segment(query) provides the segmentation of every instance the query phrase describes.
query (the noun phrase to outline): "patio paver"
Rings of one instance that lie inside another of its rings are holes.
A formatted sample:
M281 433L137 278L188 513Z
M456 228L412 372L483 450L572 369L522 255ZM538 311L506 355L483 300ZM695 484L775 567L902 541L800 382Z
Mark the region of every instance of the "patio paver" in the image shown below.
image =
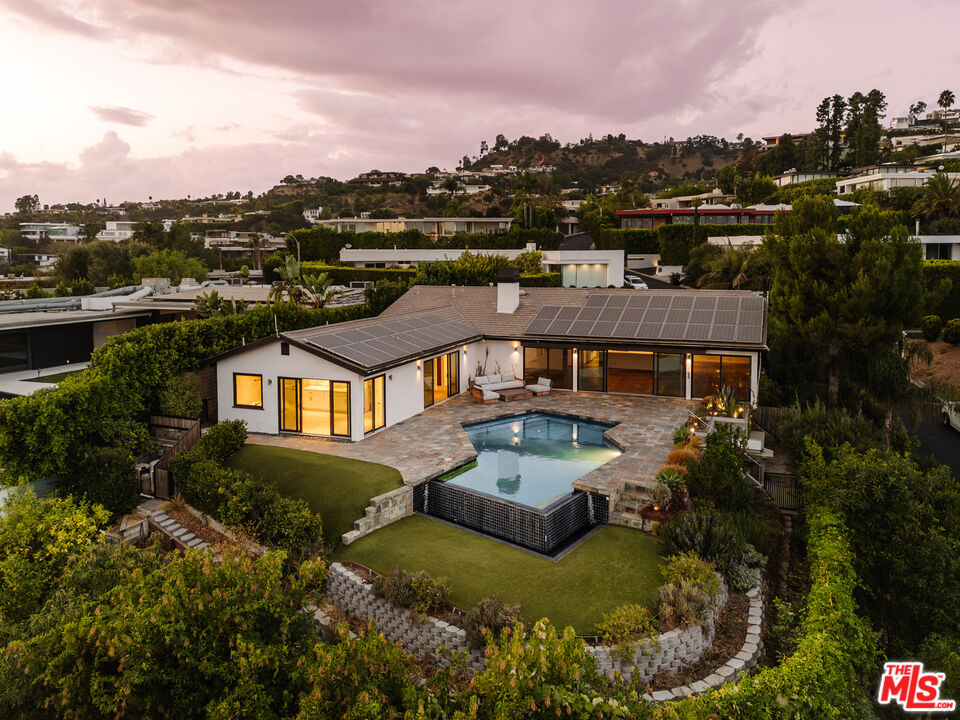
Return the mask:
M609 496L612 508L626 482L649 488L656 486L655 475L672 449L672 431L685 422L698 403L682 399L563 391L554 391L548 395L519 399L509 403L475 404L466 392L357 442L350 443L303 436L250 434L248 443L278 446L380 463L397 468L405 483L413 485L432 479L473 460L477 454L461 425L540 411L563 415L572 415L615 425L605 435L624 451L620 456L585 475L574 483L575 488L597 491Z

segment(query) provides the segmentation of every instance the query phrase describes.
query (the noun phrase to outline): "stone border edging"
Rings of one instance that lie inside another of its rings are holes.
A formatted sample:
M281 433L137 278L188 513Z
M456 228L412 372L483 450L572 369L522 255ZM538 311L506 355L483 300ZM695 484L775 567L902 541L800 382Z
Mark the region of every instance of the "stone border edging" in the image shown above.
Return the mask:
M371 498L368 505L365 509L365 515L354 522L354 529L343 534L341 538L342 545L347 545L377 530L405 517L413 515L413 485L404 484L400 487Z
M429 653L443 667L453 664L450 658L440 653L440 649L468 653L467 668L475 672L483 670L487 661L481 651L468 648L465 630L428 615L419 625L411 619L411 610L395 607L385 599L374 597L372 584L337 561L328 567L326 594L328 601L352 615L375 622L378 630L390 641L398 644L411 654ZM617 655L617 647L586 645L586 652L596 659L600 673L611 675L618 672L628 677L638 672L647 681L663 669L675 670L698 661L713 642L716 616L728 600L728 587L722 582L720 599L711 614L707 626L694 626L684 630L674 629L658 636L659 650L651 650L652 640L640 641L631 662L624 663ZM648 700L662 702L699 694L735 681L740 673L748 672L755 666L762 649L761 627L763 615L762 582L746 593L749 600L747 633L740 651L703 680L645 695ZM321 609L314 612L317 622L332 621Z

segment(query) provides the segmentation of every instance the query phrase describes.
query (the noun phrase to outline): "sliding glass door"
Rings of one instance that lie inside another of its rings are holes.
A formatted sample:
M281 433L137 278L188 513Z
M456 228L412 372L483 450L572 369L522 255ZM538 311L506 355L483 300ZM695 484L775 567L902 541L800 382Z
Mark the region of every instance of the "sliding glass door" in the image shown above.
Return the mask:
M364 381L364 432L368 433L381 428L385 426L385 394L384 376L382 375Z
M424 407L428 407L444 399L459 394L460 390L459 369L459 351L434 358L423 362L423 385Z
M573 348L552 348L524 347L524 381L526 385L536 383L538 377L550 378L552 388L572 389L573 371Z
M307 378L279 378L280 408L279 426L282 432L297 432L305 434L350 437L350 382Z

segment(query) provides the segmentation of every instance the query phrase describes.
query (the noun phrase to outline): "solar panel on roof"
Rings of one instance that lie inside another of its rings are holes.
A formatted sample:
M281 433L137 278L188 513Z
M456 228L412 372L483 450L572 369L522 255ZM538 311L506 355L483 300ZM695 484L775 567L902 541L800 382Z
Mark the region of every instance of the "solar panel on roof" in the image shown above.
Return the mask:
M739 309L740 301L740 297L722 296L718 298L717 305L717 310L735 310Z
M746 327L738 327L736 339L738 342L755 343L761 342L762 338L762 327L756 326L748 326Z
M611 334L611 337L620 338L634 338L637 330L640 324L639 322L621 322L617 323Z
M763 316L762 311L745 311L741 310L739 319L741 324L745 326L753 326L762 324Z
M679 340L684 339L687 325L679 323L665 323L660 335L661 339L670 339Z
M551 319L542 319L538 317L530 323L526 331L527 332L533 334L542 334L546 332L553 320Z
M667 312L666 321L672 323L682 323L686 324L689 320L692 311L688 309L678 309L672 308Z
M715 314L714 321L717 324L736 324L738 320L738 312L734 310L724 310L718 309Z
M332 334L319 335L306 338L307 342L326 348L331 348L347 344L347 341L331 333Z
M594 321L600 318L602 309L598 307L583 307L578 316L578 320L589 320Z
M671 299L669 296L659 295L652 295L650 301L650 308L669 308Z
M583 336L590 335L590 332L594 325L595 321L593 320L578 320L573 322L568 333L572 336Z
M609 295L589 295L585 304L588 307L603 307L606 305Z
M673 301L672 308L677 309L687 309L693 307L693 297L685 295L683 296L676 296Z
M710 325L691 324L687 326L686 339L691 340L709 340L711 329Z
M711 332L711 341L718 341L731 342L736 340L737 327L733 325L713 325Z
M558 319L551 322L546 334L564 335L564 336L568 334L573 321L569 320Z
M589 333L591 337L610 337L616 324L615 322L607 321L597 321Z
M629 296L622 294L618 294L616 295L608 295L609 298L607 302L607 307L626 307Z
M640 325L635 337L649 339L659 339L662 323L656 323L643 322Z
M717 296L699 296L694 298L694 309L712 310L716 308Z
M543 306L540 310L536 318L547 319L554 319L561 310L561 306Z
M690 316L690 323L712 323L715 310L711 309L692 309Z
M645 310L643 309L631 308L628 306L621 317L621 321L628 322L640 322L643 318Z
M623 313L623 307L609 307L609 306L601 311L599 318L602 321L618 321Z
M634 308L645 308L649 305L650 297L647 293L640 292L636 294L629 296L628 299L627 307Z
M667 308L655 308L651 307L646 312L642 322L647 323L656 323L661 324L666 321L666 317L668 312Z
M562 307L558 313L557 318L561 320L572 320L576 319L579 313L580 309L579 307Z
M741 311L763 311L764 299L760 297L746 297L742 298L740 307Z

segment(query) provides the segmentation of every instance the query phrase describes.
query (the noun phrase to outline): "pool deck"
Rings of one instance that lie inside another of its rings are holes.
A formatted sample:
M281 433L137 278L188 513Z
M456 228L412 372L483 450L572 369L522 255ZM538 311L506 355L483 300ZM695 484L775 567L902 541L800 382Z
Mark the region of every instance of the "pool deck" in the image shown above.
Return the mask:
M648 488L656 486L655 476L673 448L672 433L676 427L685 423L699 403L682 399L563 391L555 391L547 395L520 399L508 403L476 404L466 392L357 442L341 442L303 436L251 434L248 443L278 446L380 463L397 468L405 483L414 485L439 476L475 459L476 452L461 425L538 411L582 418L613 425L605 435L622 450L623 454L574 481L574 487L609 495L612 508L626 484Z

